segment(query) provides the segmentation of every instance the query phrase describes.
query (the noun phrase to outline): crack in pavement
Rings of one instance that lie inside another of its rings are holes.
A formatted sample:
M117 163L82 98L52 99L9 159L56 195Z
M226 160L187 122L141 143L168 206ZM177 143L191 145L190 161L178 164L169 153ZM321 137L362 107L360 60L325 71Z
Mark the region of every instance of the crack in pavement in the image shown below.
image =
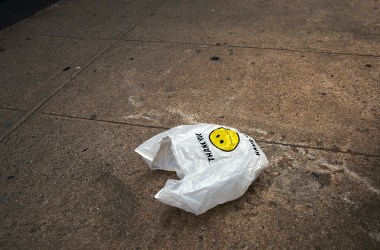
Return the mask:
M7 107L0 106L0 109L2 109L16 111L24 112L28 110L23 110L15 108Z
M365 57L369 57L380 58L380 55L366 54L347 53L330 51L325 51L314 49L315 50L297 49L284 48L266 47L251 46L229 45L220 45L204 43L179 42L172 41L154 40L148 40L128 39L124 39L124 41L135 42L155 43L174 44L186 45L205 46L232 48L255 49L262 50L287 51L292 52L302 52L320 54L337 55L354 56Z
M261 143L264 143L274 145L287 146L292 147L309 149L325 151L325 152L338 153L354 155L360 156L375 157L380 157L380 155L365 154L363 153L349 151L345 151L334 149L316 147L305 145L278 142L274 141L260 140L254 140ZM40 112L41 114L54 116L61 117L84 120L102 122L114 124L118 124L132 126L140 127L151 128L166 130L171 129L171 127L160 126L146 125L130 123L126 122L116 121L101 119L95 118L97 119L93 119L85 117L69 115L53 113L51 112Z
M62 117L72 119L76 119L94 122L101 122L115 124L131 126L145 128L152 128L154 129L167 130L171 128L169 127L151 126L149 125L133 124L125 122L112 121L100 119L94 119L81 117L77 116L63 115L52 113L46 112L42 112L39 114L51 116ZM257 140L255 141L271 145L285 146L305 149L309 149L323 151L333 153L356 155L372 157L380 157L380 156L376 155L368 155L360 153L351 152L337 151L333 151L328 149L306 146L299 145L293 144L288 144L268 141L262 140ZM364 178L360 176L356 173L352 171L345 165L341 167L350 177L364 184L371 191L380 196L380 190L374 187ZM326 166L331 170L336 170L327 164Z

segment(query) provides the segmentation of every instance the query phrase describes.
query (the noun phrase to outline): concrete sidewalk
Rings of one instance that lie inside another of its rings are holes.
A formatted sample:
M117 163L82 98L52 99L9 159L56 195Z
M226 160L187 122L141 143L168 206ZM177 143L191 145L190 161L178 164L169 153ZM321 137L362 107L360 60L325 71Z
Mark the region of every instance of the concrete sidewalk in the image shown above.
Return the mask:
M273 248L306 249L380 249L380 243L380 35L380 1L308 1L251 1L121 0L62 0L38 13L0 32L0 249L144 249ZM240 199L219 206L199 216L157 202L153 197L169 178L176 178L174 173L151 171L133 150L148 138L173 126L200 122L222 124L237 128L255 138L268 157L270 165Z

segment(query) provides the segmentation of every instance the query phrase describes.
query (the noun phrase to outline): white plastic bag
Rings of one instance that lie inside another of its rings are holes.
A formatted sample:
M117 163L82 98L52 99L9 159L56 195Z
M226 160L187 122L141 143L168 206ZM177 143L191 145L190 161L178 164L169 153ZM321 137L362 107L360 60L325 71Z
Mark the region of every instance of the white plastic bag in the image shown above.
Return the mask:
M217 205L233 200L243 195L251 184L268 164L266 156L252 138L232 128L224 126L209 124L198 124L196 125L185 125L176 127L157 135L140 145L135 151L142 156L152 170L158 169L176 172L181 180L168 180L165 185L154 197L162 202L180 208L198 215Z

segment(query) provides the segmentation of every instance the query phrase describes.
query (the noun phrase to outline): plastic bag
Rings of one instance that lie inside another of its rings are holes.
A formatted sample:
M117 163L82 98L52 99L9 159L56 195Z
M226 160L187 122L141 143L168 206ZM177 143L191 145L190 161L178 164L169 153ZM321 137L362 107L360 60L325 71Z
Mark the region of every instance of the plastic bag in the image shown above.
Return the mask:
M195 125L185 125L176 127L155 136L137 147L135 151L140 154L152 170L158 169L176 172L180 180L168 180L165 185L154 197L162 202L180 208L198 215L218 205L235 199L243 195L251 184L269 163L266 156L252 138L230 127L210 124L199 124Z

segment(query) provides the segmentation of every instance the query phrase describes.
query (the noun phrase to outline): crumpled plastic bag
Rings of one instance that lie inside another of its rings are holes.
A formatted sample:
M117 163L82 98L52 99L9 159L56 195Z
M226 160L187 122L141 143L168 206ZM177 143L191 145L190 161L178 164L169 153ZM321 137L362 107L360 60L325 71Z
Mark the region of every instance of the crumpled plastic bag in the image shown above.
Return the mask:
M141 155L152 171L158 169L176 172L180 180L169 179L161 190L154 197L160 201L166 204L180 208L198 215L203 213L219 204L233 200L243 195L251 184L268 165L268 161L264 153L252 138L230 127L211 124L198 124L194 125L182 125L156 135L136 148L136 152Z

